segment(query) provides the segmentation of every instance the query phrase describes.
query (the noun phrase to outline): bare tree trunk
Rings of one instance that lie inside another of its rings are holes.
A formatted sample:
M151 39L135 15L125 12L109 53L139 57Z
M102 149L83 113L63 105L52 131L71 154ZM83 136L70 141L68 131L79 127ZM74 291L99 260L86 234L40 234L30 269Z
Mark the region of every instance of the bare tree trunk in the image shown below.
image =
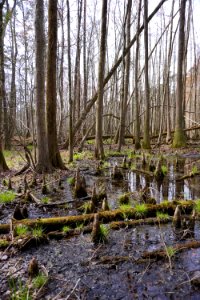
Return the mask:
M46 91L47 103L47 134L49 153L50 161L54 168L66 169L62 161L58 147L57 138L57 129L56 122L57 104L56 81L56 73L57 67L56 69L57 46L57 0L49 0L48 13L48 43L47 66L47 87Z
M125 138L124 137L125 133L125 129L126 121L125 123L127 112L127 107L128 97L129 87L130 67L130 50L129 52L124 60L123 66L124 66L123 70L122 83L122 89L121 110L120 123L119 134L119 138L118 151L121 151L121 146L126 143L125 142ZM124 26L124 32L125 30L124 39L124 50L126 49L125 45L129 45L130 41L130 36L131 16L132 0L129 0L127 4L126 14Z
M2 143L3 139L3 134L2 130L3 128L3 124L2 120L3 114L2 106L4 101L5 93L5 83L4 64L4 50L3 31L3 6L5 2L5 0L2 0L0 4L0 171L4 171L8 170L8 167L5 160L3 153L3 147Z
M145 56L145 112L144 127L144 131L143 148L145 149L149 149L151 148L150 141L150 102L149 83L149 79L148 56L148 11L148 0L144 1L144 36Z
M182 147L186 145L186 137L183 129L183 117L184 119L183 110L183 102L184 98L183 91L183 65L185 46L185 34L184 30L185 24L185 13L186 1L188 0L181 0L180 9L180 20L179 31L178 52L177 73L177 80L176 101L176 123L174 136L173 143L173 147L176 148Z
M139 32L140 24L141 6L141 0L139 0L138 9L137 27L136 40L136 45L135 64L135 105L135 128L134 126L135 132L135 148L136 150L141 148L140 139L140 129L139 110L139 87L138 83L139 77L138 79L139 60L139 53L140 41Z
M51 166L49 158L48 144L47 141L46 120L45 115L45 42L44 19L44 0L36 0L35 21L35 37L36 43L35 68L36 72L35 81L36 90L35 92L36 114L37 141L37 161L36 170L40 173L47 172L51 170Z
M96 127L95 148L95 158L99 159L103 159L104 157L104 153L102 137L102 128L103 106L104 84L105 63L106 51L107 29L107 0L103 0L102 3L101 27L101 31L100 50L99 62L98 79L98 97L97 101L96 118Z
M68 40L67 38L68 44L68 85L69 103L69 162L73 161L73 133L72 135L73 129L73 108L72 93L71 74L71 47L70 28L70 14L69 1L67 0L67 13L68 35Z

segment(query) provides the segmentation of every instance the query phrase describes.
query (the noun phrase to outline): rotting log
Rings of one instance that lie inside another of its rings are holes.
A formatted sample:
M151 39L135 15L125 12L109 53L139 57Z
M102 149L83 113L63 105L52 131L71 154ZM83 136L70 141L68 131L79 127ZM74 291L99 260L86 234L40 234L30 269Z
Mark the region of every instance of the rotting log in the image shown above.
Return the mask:
M86 214L74 216L66 216L49 218L27 219L22 220L18 221L13 219L13 226L21 224L25 225L29 227L33 228L37 226L42 226L46 232L57 230L61 228L65 225L72 226L70 227L75 228L78 224L82 223L82 224L86 225L93 221L94 215L93 213L91 214ZM194 205L194 201L177 201L161 204L153 205L147 204L147 211L144 218L155 217L157 212L167 213L168 215L173 216L177 204L181 205L179 206L183 214L189 214L192 212ZM118 209L110 211L103 211L99 212L99 219L102 223L106 223L111 222L117 220L124 220L124 212L127 213L130 219L139 219L137 212L134 208L132 208L125 210ZM10 224L0 224L0 234L9 232L10 228Z
M150 177L154 177L154 173L153 172L140 169L132 168L131 171L138 173L143 174Z
M195 248L199 248L200 246L200 241L199 241L193 240L195 241L191 241L181 244L175 244L174 246L170 246L173 248L175 255L178 251L179 252L189 249ZM167 258L168 256L166 251L163 247L163 249L157 250L150 252L144 252L141 257L143 259L160 259Z

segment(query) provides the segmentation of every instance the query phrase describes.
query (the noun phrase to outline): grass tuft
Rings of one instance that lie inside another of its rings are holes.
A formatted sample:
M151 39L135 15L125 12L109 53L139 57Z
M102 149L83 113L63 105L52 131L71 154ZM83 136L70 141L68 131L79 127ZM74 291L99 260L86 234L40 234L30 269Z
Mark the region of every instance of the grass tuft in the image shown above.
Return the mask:
M71 230L70 226L65 225L64 227L63 225L62 232L65 233L66 233L70 231Z
M158 212L157 211L156 216L159 220L164 220L162 221L167 220L169 219L169 215L166 213Z
M29 230L27 226L20 224L19 226L18 224L15 228L15 232L17 236L24 236L28 234Z
M47 282L48 280L48 276L44 275L46 274L40 273L34 278L33 278L32 282L33 288L38 289L39 289L44 286Z
M12 202L15 198L16 196L14 192L10 191L6 191L2 193L0 193L0 203L8 203Z
M146 204L136 204L134 208L135 208L135 213L137 217L143 217L147 214L148 208Z
M43 228L40 226L35 227L32 231L32 234L34 238L38 239L42 237L43 235Z

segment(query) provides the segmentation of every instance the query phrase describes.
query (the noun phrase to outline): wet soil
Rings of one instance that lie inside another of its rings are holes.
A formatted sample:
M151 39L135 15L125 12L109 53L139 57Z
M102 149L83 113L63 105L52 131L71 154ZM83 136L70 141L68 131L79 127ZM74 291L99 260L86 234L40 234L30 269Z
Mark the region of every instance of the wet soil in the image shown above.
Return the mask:
M9 286L9 279L15 279L27 283L29 279L27 270L29 261L34 257L38 260L40 266L44 266L49 275L49 281L42 293L38 295L37 299L174 299L199 299L200 291L200 248L194 249L188 249L174 254L171 258L171 264L168 258L160 260L141 259L143 252L157 250L180 243L185 243L189 241L200 241L200 223L196 221L194 232L185 240L176 235L171 224L150 226L148 225L138 226L134 228L124 228L117 231L109 230L108 242L104 244L93 245L90 234L81 234L70 239L54 240L49 240L49 243L32 247L24 252L16 251L12 248L5 251L0 251L0 299L11 299L12 291ZM191 200L200 198L199 181L199 175L180 181L176 180L182 176L191 172L195 165L199 169L200 153L196 152L184 153L179 157L179 169L176 168L177 156L171 154L165 157L168 170L168 174L161 183L156 182L154 178L149 178L143 174L138 174L128 169L122 169L124 179L120 181L113 180L111 175L113 165L121 166L123 157L112 157L107 160L107 164L100 175L96 175L96 162L90 161L76 162L86 179L88 195L91 196L94 182L96 183L97 189L106 188L108 200L111 209L117 208L119 204L117 197L126 192L131 193L131 204L133 205L137 202L141 202L140 195L142 189L147 186L151 197L155 197L157 204L166 199L170 201L176 198ZM66 180L73 175L74 171L59 174L62 179L62 188L59 188L55 180L48 178L49 185L51 191L48 195L53 203L62 201L66 204L53 207L44 205L40 206L34 203L28 203L29 218L34 218L81 214L77 207L83 204L84 200L74 199L71 187ZM15 204L6 204L1 207L0 223L7 223L12 216ZM38 186L32 192L41 200L41 190ZM134 167L142 168L140 159L133 159ZM15 203L22 201L21 198L16 198ZM156 164L156 156L152 159ZM54 186L57 191L52 192ZM6 189L1 185L1 190ZM198 279L193 281L194 276Z

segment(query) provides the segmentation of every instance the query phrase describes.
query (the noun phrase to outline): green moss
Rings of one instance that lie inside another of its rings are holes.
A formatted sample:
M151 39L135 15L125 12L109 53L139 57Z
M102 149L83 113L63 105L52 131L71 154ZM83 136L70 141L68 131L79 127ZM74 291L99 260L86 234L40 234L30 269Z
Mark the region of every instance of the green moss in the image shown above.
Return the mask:
M123 204L121 205L125 204L129 204L130 203L130 199L129 194L126 193L118 197L118 201L120 205Z
M199 199L195 201L194 208L195 210L199 215L200 211L200 199Z
M0 248L4 248L8 247L9 243L8 241L4 239L0 239Z
M5 191L7 192L0 193L0 203L7 203L12 202L15 198L16 196L14 192L10 191Z
M172 147L174 148L178 148L185 147L186 145L186 137L184 131L181 129L175 129L175 131L173 141Z
M161 170L164 176L165 175L166 176L168 172L168 169L166 165L162 165L161 168Z

